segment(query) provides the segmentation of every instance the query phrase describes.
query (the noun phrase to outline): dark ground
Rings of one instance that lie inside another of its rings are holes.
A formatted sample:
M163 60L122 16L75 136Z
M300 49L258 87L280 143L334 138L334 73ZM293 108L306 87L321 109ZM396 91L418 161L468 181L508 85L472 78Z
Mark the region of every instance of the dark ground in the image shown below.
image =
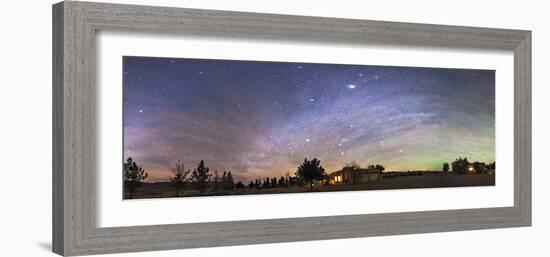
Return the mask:
M469 174L465 175L449 174L426 174L428 175L406 176L402 176L386 178L376 181L359 184L346 184L317 186L313 188L314 192L353 191L360 190L406 189L417 188L459 187L470 186L495 186L495 174ZM133 196L134 199L175 197L176 193L175 187L170 182L161 182L157 183L144 183L141 187L136 189ZM290 193L311 192L308 186L302 187L279 188L259 189L238 189L231 191L205 192L204 196L227 195L275 194L284 193ZM180 197L199 196L197 191L191 189L187 189L180 192ZM126 187L125 188L125 199L130 198Z

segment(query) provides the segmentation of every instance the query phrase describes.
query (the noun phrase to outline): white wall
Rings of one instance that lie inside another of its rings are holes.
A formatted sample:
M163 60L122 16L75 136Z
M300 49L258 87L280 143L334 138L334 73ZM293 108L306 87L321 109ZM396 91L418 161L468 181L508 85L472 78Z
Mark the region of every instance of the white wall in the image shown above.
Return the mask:
M550 27L548 23L548 8L543 1L495 1L463 0L459 1L415 0L356 1L284 0L259 1L249 0L209 0L173 1L163 0L156 4L200 8L368 19L413 22L528 29L533 31L533 228L524 228L427 234L263 245L126 254L116 256L291 256L299 255L328 256L340 255L353 256L471 256L547 256L550 252L546 244L550 233L549 183L550 177L544 163L550 129L547 111L550 107L548 97L550 81L546 71L550 68ZM0 256L54 256L49 250L51 243L51 44L51 1L9 1L2 4L1 22L2 26L0 86L2 90L0 97L0 174L4 180L0 184ZM113 1L114 2L146 3L155 1L137 0Z

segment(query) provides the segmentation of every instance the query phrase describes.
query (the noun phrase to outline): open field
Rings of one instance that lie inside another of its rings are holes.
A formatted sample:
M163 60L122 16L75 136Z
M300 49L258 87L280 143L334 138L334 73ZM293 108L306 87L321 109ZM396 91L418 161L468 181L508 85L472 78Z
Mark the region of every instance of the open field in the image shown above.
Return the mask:
M453 187L476 186L491 186L495 185L495 174L469 174L465 175L449 174L429 174L427 175L403 176L384 178L379 181L375 181L358 184L344 184L315 186L312 192L326 192L345 191L368 190L399 189L424 188ZM160 182L158 183L144 183L141 187L136 189L133 196L134 199L176 197L176 190L172 183L166 182ZM223 190L216 192L206 191L203 196L230 195L272 194L287 193L311 192L309 186L296 187L288 187L261 189L251 189L247 188L228 191ZM180 192L180 197L189 196L199 196L197 191L191 189L187 189ZM128 198L128 192L125 192L125 198Z

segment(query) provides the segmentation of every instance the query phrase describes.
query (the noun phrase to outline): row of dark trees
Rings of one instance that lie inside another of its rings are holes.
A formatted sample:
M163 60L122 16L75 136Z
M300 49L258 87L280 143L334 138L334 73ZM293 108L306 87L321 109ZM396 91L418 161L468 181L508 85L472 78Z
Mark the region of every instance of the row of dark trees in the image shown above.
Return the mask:
M271 177L266 177L265 179L259 178L253 181L249 182L248 187L250 189L257 189L280 188L286 188L296 186L301 186L305 185L304 181L296 177L286 177L282 176L279 178L275 177L269 178Z
M483 173L489 171L496 171L496 162L494 162L487 164L476 161L472 163L466 158L459 157L449 165L447 162L443 163L442 171L445 173L449 172L452 166L452 171L458 174L465 174L471 172L479 173Z
M170 178L171 182L175 184L176 190L176 196L179 197L180 191L184 188L187 183L192 183L197 191L202 195L206 190L211 183L213 186L213 191L218 191L222 189L227 190L234 190L235 185L231 171L224 171L222 176L220 177L217 169L214 173L214 177L211 178L213 174L211 173L209 168L205 164L203 160L200 161L196 168L191 171L191 169L185 170L183 165L179 159L175 166L172 170L174 176ZM190 174L189 178L186 177Z
M188 184L192 184L194 188L202 195L206 192L207 188L211 185L212 191L243 189L247 187L240 181L235 183L231 171L224 171L221 177L216 169L212 174L202 159L194 170L188 169L186 171L184 165L179 159L172 169L173 176L169 179L176 189L176 196L178 197ZM258 178L248 184L248 188L253 189L261 189L272 188L310 185L312 191L314 182L323 180L328 182L328 176L321 165L319 160L315 158L310 160L305 158L303 163L298 168L294 177L267 177L263 179ZM129 198L133 198L136 188L140 187L148 175L132 158L128 158L124 164L123 175L125 185L128 189L129 193Z
M357 170L361 169L361 167L357 162L353 161L350 163L346 163L344 167L345 168L351 168L355 170ZM381 171L382 173L385 169L385 167L379 164L371 164L367 166L367 169L377 169Z
M235 184L231 171L224 171L221 177L216 169L213 174L210 173L210 169L207 167L202 159L197 166L193 171L189 170L185 170L179 159L173 169L174 176L169 178L176 188L176 196L180 197L180 191L185 188L186 184L189 183L193 184L196 190L202 195L211 184L212 188L212 191L216 192L222 190L244 189L245 185L240 181ZM191 174L189 178L186 177Z
M325 171L325 170L321 165L320 160L316 158L309 160L305 158L302 164L298 168L296 172L294 177L288 176L286 177L282 176L278 178L276 177L267 177L263 179L259 178L254 181L249 182L248 188L253 189L281 188L286 188L296 186L303 186L309 183L311 191L313 189L313 185L315 181L328 181L328 176Z
M211 174L209 168L205 166L204 161L201 160L197 167L191 171L190 169L186 170L185 171L184 164L178 160L172 170L173 176L169 178L176 188L176 196L180 196L180 191L184 188L187 183L192 182L201 195L204 193L210 181ZM148 175L142 167L138 166L136 162L130 157L126 161L123 165L123 176L125 188L128 188L129 198L132 199L135 192L136 188L140 187ZM223 178L225 182L223 183L234 185L232 181L232 174L224 172Z

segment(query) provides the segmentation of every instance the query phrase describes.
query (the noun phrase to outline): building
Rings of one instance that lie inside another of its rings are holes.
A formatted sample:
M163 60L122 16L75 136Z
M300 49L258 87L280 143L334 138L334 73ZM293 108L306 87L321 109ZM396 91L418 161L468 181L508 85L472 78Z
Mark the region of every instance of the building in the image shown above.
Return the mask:
M329 184L344 184L363 183L371 181L378 181L382 178L382 173L380 169L372 168L362 168L344 167L342 170L336 171L330 174L329 175Z

